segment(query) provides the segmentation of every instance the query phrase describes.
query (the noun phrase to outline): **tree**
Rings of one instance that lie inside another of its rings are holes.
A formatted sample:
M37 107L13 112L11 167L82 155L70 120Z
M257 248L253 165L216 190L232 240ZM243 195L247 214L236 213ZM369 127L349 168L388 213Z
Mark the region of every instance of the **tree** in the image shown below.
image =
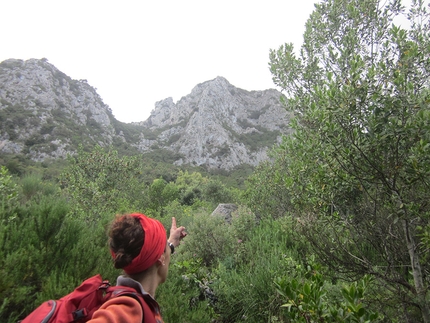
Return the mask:
M173 182L167 183L164 179L160 178L159 179L155 179L149 187L147 192L148 198L148 206L147 204L149 214L153 216L163 216L163 208L171 202L178 198L178 188Z
M341 273L354 277L366 274L373 275L403 306L405 320L416 320L417 311L425 323L430 322L429 295L430 281L429 250L423 247L423 235L429 229L430 199L430 35L429 16L422 0L413 0L407 16L399 0L394 0L389 3L372 0L324 0L318 4L306 24L303 44L298 55L290 43L270 52L270 66L274 83L283 90L286 109L295 113L294 134L283 141L279 148L286 164L283 182L308 237L320 258ZM406 16L410 24L409 30L395 25L396 18Z
M180 197L179 197L181 204L186 205L193 205L196 201L201 200L202 196L202 187L208 183L209 179L203 176L198 172L188 173L188 171L182 172L184 171L179 171L178 175L175 182L178 188Z
M242 197L246 202L247 205L254 211L258 218L270 217L275 218L287 216L291 206L289 192L285 188L286 183L284 181L289 179L285 175L288 171L285 161L285 150L277 149L275 152L273 161L269 161L259 164L256 168L255 172L248 177L246 181L247 189L243 192Z
M107 214L112 215L116 213L129 212L133 209L140 209L144 204L143 185L140 180L141 174L141 161L136 157L119 157L117 152L113 150L105 150L99 146L90 152L85 152L81 146L76 156L69 158L70 166L62 173L60 181L64 192L72 201L74 215L94 220L100 219L102 215Z

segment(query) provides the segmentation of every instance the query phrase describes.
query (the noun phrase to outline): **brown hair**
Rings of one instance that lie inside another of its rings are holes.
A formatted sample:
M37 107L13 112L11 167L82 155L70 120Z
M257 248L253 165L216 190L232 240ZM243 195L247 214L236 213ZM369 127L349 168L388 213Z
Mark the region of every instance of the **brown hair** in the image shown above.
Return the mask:
M138 219L129 215L117 215L117 216L111 225L109 232L109 246L111 250L115 254L114 259L114 266L118 269L123 268L130 264L135 257L138 256L144 243L145 233Z

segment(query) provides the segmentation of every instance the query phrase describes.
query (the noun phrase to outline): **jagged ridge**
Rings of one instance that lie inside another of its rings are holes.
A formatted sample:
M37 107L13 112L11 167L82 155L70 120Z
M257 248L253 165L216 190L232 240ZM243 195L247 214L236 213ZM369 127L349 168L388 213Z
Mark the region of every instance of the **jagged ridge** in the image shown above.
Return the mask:
M196 86L189 95L182 98L175 104L170 98L157 102L150 116L142 125L151 129L163 129L156 138L143 135L138 145L140 151L147 151L154 147L161 147L178 153L184 156L175 162L178 166L184 163L215 168L230 169L241 164L256 165L263 160L267 159L267 149L275 144L282 133L286 134L290 132L288 115L279 100L281 94L274 89L262 91L246 91L235 87L222 77L202 83Z
M118 122L108 107L93 88L84 80L73 80L56 68L45 59L31 59L26 61L11 59L0 63L0 151L4 153L21 154L31 159L41 161L47 158L59 158L75 152L78 144L93 146L126 145L144 154L162 149L175 153L175 165L191 164L213 168L229 169L242 164L256 165L261 161L267 159L267 151L279 138L282 133L286 134L290 132L288 115L279 102L280 92L273 89L262 91L247 91L235 87L222 77L199 84L188 94L175 103L169 98L155 103L155 107L147 121L129 124ZM131 137L128 133L136 134Z

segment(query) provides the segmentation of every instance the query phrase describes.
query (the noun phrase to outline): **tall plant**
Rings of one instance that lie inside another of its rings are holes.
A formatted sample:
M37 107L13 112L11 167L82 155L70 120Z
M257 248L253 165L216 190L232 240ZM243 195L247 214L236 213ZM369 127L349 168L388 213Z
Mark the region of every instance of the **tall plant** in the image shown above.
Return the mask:
M110 216L115 213L128 212L134 209L140 209L144 203L143 185L140 180L141 174L141 161L136 157L119 157L116 150L106 150L99 146L90 152L86 152L81 145L76 156L69 157L69 165L61 175L60 182L64 192L72 202L73 212L75 216L93 220L102 218L106 214Z
M0 190L2 194L2 206L0 210L0 322L16 322L25 316L43 301L58 298L72 291L82 280L103 269L105 276L114 274L112 269L108 272L109 255L106 245L105 229L101 226L90 226L78 219L69 217L69 204L57 194L57 190L43 189L51 185L47 183L39 183L40 194L35 194L30 198L26 189L27 181L21 181L19 186L5 169L0 168Z
M417 314L426 323L430 322L428 249L421 248L422 228L428 228L430 216L430 89L430 36L429 15L422 0L414 0L407 15L399 0L387 3L374 0L325 0L318 4L307 22L303 45L297 56L291 43L270 52L270 66L274 83L284 91L286 108L297 116L294 122L295 133L281 144L278 155L287 166L283 182L307 235L321 259L340 272L356 277L366 274L373 275L391 292L391 296L403 304L405 319L414 320ZM395 25L399 16L407 18L411 28L405 29Z

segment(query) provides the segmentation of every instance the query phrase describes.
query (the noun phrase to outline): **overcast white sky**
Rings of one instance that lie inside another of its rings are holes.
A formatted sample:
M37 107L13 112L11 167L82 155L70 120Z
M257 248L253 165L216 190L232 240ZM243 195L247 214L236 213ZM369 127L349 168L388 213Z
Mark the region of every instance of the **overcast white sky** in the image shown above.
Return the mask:
M189 94L194 86L219 76L225 77L232 85L247 90L262 90L274 87L268 67L269 49L276 49L285 42L294 42L297 49L301 44L305 23L313 10L316 0L168 0L161 1L131 0L120 1L101 0L0 0L0 9L2 13L0 20L1 39L0 44L0 61L10 58L22 59L37 58L47 58L49 62L74 79L87 79L89 84L96 88L105 103L109 105L117 119L124 122L141 121L148 119L155 102L170 97L176 102L183 96Z

